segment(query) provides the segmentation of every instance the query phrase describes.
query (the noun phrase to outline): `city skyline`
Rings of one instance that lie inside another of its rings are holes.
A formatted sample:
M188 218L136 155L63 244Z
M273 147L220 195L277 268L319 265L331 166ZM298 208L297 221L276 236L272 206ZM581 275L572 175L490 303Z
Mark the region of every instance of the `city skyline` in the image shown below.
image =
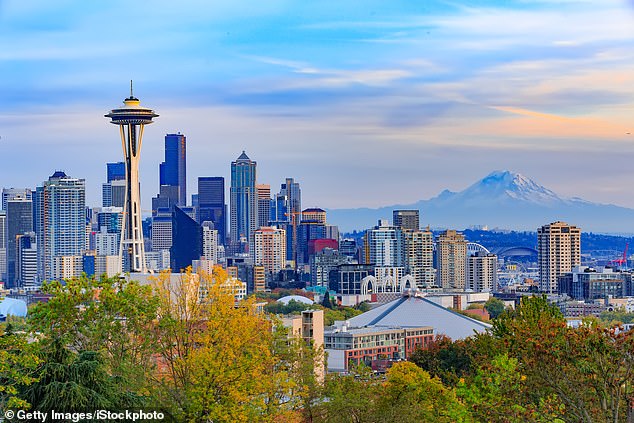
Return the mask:
M634 148L631 119L634 109L634 2L550 1L532 2L476 1L468 7L436 1L419 4L370 2L360 11L356 5L327 2L308 6L283 1L261 5L192 3L184 6L158 1L152 9L125 3L134 27L117 19L121 4L58 4L6 1L0 5L0 62L5 78L0 83L0 156L4 157L0 179L4 187L34 187L57 169L87 180L87 204L99 205L101 184L106 180L104 163L120 161L119 140L101 116L125 95L129 79L135 79L135 92L163 116L147 135L140 167L143 209L150 209L150 198L158 193L157 165L162 161L164 134L180 132L188 137L188 185L194 186L198 176L229 176L230 162L244 149L258 164L258 182L275 186L289 176L301 182L306 206L337 208L406 204L437 195L443 189L459 190L500 166L527 174L563 195L634 208L634 198L628 195L628 181L634 179L630 163ZM137 39L138 45L123 40Z

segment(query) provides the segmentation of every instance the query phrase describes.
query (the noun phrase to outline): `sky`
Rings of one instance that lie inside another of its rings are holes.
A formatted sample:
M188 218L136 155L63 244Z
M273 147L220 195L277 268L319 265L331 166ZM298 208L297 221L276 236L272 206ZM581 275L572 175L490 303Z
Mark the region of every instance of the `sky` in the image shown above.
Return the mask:
M100 188L105 179L106 163L123 159L118 131L103 115L129 95L129 80L134 80L134 95L160 115L145 131L140 168L143 209L150 209L150 198L158 192L158 165L163 160L164 134L180 132L187 136L188 195L195 193L197 176L229 176L230 164L243 150L258 163L258 183L267 183L275 193L286 176L301 183L304 207L340 208L405 204L435 196L444 189L461 190L494 170L507 169L522 173L563 196L576 196L592 201L634 207L631 185L634 180L634 0L364 1L176 1L128 2L0 0L0 187L36 187L57 169L86 180L88 205L101 204Z

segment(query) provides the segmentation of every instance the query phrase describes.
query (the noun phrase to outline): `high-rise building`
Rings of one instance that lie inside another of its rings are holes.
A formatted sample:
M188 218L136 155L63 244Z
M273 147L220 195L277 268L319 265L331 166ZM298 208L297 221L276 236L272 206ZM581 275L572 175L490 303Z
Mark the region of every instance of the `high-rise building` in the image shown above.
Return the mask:
M138 177L138 169L144 126L152 123L152 119L159 116L153 110L140 106L140 101L132 95L132 82L130 96L124 100L124 106L113 110L105 116L111 119L111 123L119 126L121 139L124 152L126 173L126 192L120 251L125 266L124 270L132 272L146 272L144 241L142 227L140 192L140 185Z
M231 204L230 229L231 245L234 252L246 252L244 251L235 251L242 249L241 245L248 245L252 251L253 243L253 232L257 229L258 219L258 200L256 184L256 162L251 160L244 151L235 161L231 163L231 179L230 196ZM251 250L248 254L252 254Z
M285 268L286 264L286 235L284 230L273 227L261 227L254 232L254 264L257 266L263 266L267 274L275 274Z
M557 278L564 273L571 272L573 267L581 266L581 230L575 226L569 225L564 222L558 221L543 226L537 230L538 234L538 264L540 283L540 291L550 293L558 293Z
M482 252L477 252L474 254L469 256L467 260L467 279L466 288L478 292L493 292L497 290L497 256L494 254Z
M326 239L326 226L322 223L318 221L305 220L298 224L297 231L296 240L297 259L296 264L309 264L310 250L311 242L322 239Z
M256 186L258 195L258 227L264 227L269 225L270 218L271 198L271 192L269 184L259 184Z
M6 282L7 278L7 268L6 245L6 229L7 231L6 222L6 210L0 210L0 281Z
M179 133L175 134L167 134L165 137L165 161L160 164L160 186L174 187L165 192L176 205L183 207L187 205L186 184L186 137Z
M198 221L201 225L204 222L213 222L214 227L218 232L218 239L219 245L225 245L226 241L226 231L227 225L226 220L227 212L227 208L225 200L225 181L223 177L198 177Z
M420 288L430 287L434 285L435 279L435 272L433 266L433 233L428 230L424 231L416 230L407 230L403 232L405 241L406 259L406 271L415 279L416 285Z
M85 183L84 179L71 178L61 171L57 171L36 190L36 229L38 248L38 272L41 280L55 280L67 277L80 277L82 269L81 264L81 256L85 249L86 225L85 190Z
M172 246L172 213L171 208L159 208L155 216L152 217L151 236L152 252L159 252L165 250L169 250Z
M301 220L316 221L321 223L325 225L326 223L326 211L322 209L318 208L307 208L302 211Z
M397 227L389 225L387 220L381 219L375 227L366 231L365 239L366 259L366 263L371 263L378 267L405 267L405 257L403 233L401 229Z
M464 290L466 283L466 272L467 246L466 240L462 234L454 230L447 230L440 234L437 241L437 247L436 251L437 257L437 285L444 289L455 289Z
M112 163L106 163L107 169L107 182L111 182L115 180L125 180L125 162L116 162Z
M16 285L26 290L33 290L38 286L37 271L37 249L36 236L34 232L28 232L16 237Z
M7 210L7 202L12 199L19 197L20 198L24 198L32 201L33 197L32 196L32 190L28 188L3 188L2 193L2 210Z
M420 229L419 214L419 210L393 210L393 225L402 229L402 230L406 230L415 231Z
M218 230L215 229L215 225L211 222L203 222L202 227L202 259L209 261L212 266L218 264Z
M123 207L125 202L125 180L126 182L125 166L125 162L117 162L115 163L107 163L107 179L106 183L102 184L102 207Z
M280 192L276 194L271 203L271 214L270 223L279 227L285 227L287 234L287 260L297 263L298 258L297 237L297 229L301 219L301 191L299 183L295 182L293 178L286 178L284 183L281 184Z
M172 245L170 249L170 262L172 271L178 272L192 265L193 261L199 259L202 255L203 232L202 228L191 215L191 211L189 214L184 209L174 206L172 210Z
M16 266L17 240L18 236L33 231L33 204L31 199L22 192L7 199L6 206L6 239L5 243L6 247L7 283L7 287L17 287L17 270Z

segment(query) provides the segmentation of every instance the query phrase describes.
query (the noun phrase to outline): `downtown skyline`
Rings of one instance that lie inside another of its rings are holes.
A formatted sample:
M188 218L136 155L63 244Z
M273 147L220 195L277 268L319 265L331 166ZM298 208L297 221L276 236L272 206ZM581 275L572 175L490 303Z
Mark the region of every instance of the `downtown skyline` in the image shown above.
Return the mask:
M634 155L634 1L552 1L530 2L475 1L466 6L434 1L419 5L402 2L356 4L325 2L313 6L281 1L265 5L189 3L181 6L159 1L150 10L137 3L86 4L7 1L0 3L0 93L0 147L2 187L36 187L57 169L87 181L87 205L100 205L100 188L105 179L105 163L121 161L120 143L102 114L122 103L130 79L135 80L135 95L162 117L146 130L140 167L142 209L150 209L150 198L158 193L158 167L163 155L164 134L182 132L188 139L188 185L194 188L197 176L229 176L230 164L243 150L258 163L258 182L276 186L289 176L302 183L305 205L334 208L406 204L435 196L445 188L458 191L494 169L507 168L526 174L563 195L634 208L628 182L634 179L631 159ZM127 8L127 19L120 19L121 6Z

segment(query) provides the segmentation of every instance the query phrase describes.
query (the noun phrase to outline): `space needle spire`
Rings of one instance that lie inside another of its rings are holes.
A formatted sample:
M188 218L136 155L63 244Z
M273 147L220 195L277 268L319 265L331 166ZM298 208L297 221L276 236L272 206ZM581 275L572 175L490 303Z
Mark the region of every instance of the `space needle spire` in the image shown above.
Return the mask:
M153 110L140 106L140 100L133 96L132 81L130 81L130 97L124 99L123 107L114 109L104 116L111 119L111 123L119 126L125 161L126 177L126 190L124 206L124 218L122 223L119 256L124 259L125 270L131 272L147 272L143 238L140 199L140 187L138 173L138 169L144 126L152 123L152 119L159 116Z

